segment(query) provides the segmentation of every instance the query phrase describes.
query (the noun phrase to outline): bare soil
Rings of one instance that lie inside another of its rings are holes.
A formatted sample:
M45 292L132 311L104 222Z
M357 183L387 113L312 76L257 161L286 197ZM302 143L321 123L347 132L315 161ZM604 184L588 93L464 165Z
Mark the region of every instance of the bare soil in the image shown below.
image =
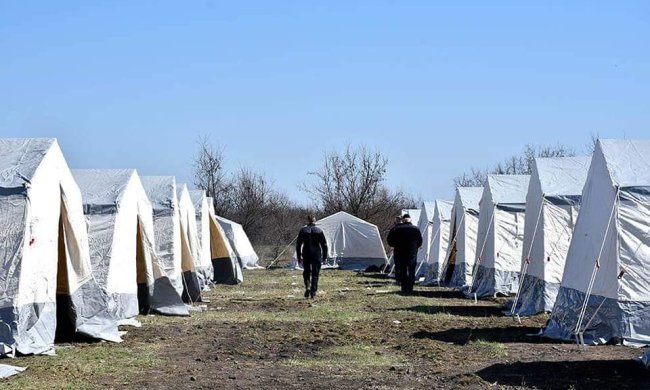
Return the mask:
M580 351L575 344L554 342L533 336L546 321L545 315L523 319L521 324L503 316L501 310L502 300L480 301L476 304L451 289L418 287L416 296L400 296L392 281L378 274L359 274L341 271L323 271L321 294L314 300L304 300L300 273L293 271L248 271L242 286L218 286L208 293L207 311L193 313L190 318L148 316L140 318L143 328L129 328L124 343L65 344L60 346L57 357L24 357L2 363L27 366L28 370L17 377L0 382L10 388L117 388L204 389L221 388L244 389L453 389L457 388L544 389L569 389L650 388L650 375L631 359L642 354L642 350L619 346L590 347L587 351Z

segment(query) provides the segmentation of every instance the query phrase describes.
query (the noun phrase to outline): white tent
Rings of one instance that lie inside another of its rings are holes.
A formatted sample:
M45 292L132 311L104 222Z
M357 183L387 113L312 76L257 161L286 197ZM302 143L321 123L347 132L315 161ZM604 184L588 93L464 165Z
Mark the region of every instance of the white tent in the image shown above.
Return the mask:
M0 234L0 355L47 353L52 350L55 336L67 336L74 332L95 338L120 341L116 321L108 314L108 298L93 278L88 246L88 238L83 213L81 196L56 139L0 139L0 219L2 223Z
M193 261L189 247L188 239L183 237L181 230L179 203L177 195L176 182L174 176L142 176L141 180L153 208L154 232L156 251L165 271L178 293L183 296L184 301L188 302L193 301L186 291L186 278L191 283L196 281L191 292L196 295L198 287L198 281L192 280L191 275L195 274Z
M243 228L240 224L219 216L216 216L217 220L223 229L229 242L237 257L243 269L256 269L263 268L258 265L259 258Z
M181 249L183 269L184 297L186 301L193 302L200 301L202 287L200 279L198 275L198 270L201 265L200 261L198 232L197 234L196 212L186 184L181 183L177 183L176 192L177 190L178 207L181 235Z
M317 221L315 225L322 229L325 235L328 246L328 264L344 270L364 270L371 266L381 267L387 260L382 240L377 226L342 211Z
M481 199L477 241L476 260L470 293L477 297L490 297L499 294L507 295L516 293L521 265L522 245L524 230L526 198L530 175L488 175Z
M522 316L548 312L552 309L561 281L569 245L571 240L581 201L581 194L585 183L590 162L590 157L559 157L555 158L537 158L534 163L526 201L526 211L529 219L524 228L523 254L519 290L513 302L511 313Z
M213 198L207 197L208 205L210 228L210 247L214 276L213 281L218 284L237 284L243 282L243 276L242 269L236 254L231 245L223 229L217 219L215 214Z
M422 284L426 285L440 282L442 269L449 242L449 237L451 214L453 203L443 200L437 200L433 203L435 204L431 227L431 234L428 260L420 264L419 272L417 272L416 277L427 276Z
M422 235L423 243L418 252L417 259L418 267L420 267L422 263L428 262L429 256L429 252L434 231L433 226L433 220L435 209L435 201L427 201L422 203L420 210L421 210L418 226Z
M562 281L551 316L544 334L549 337L569 340L577 338L588 343L597 343L615 340L631 344L650 344L650 336L650 246L650 141L616 140L599 140L596 147L582 194L582 204L568 252Z
M99 285L108 293L111 313L118 321L134 318L140 313L147 314L150 310L169 315L189 315L187 309L165 273L156 253L153 226L152 208L136 171L132 169L114 170L72 170L73 175L81 191L88 229L90 256L93 274Z
M450 287L461 288L470 284L472 280L472 271L476 255L477 237L479 214L479 204L483 189L482 187L457 187L454 202L451 213L451 218L449 234L449 244L445 257L441 279L448 283Z
M197 230L198 248L197 274L200 282L203 286L211 284L213 279L213 268L212 264L210 243L211 238L210 221L208 198L203 190L193 190L189 192L195 210Z

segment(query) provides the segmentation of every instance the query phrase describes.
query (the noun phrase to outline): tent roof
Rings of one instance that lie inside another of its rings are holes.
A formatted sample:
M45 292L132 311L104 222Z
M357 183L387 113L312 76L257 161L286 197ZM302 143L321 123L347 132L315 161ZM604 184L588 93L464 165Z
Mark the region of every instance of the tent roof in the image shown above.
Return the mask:
M553 158L535 158L535 168L537 172L543 194L548 195L581 195L587 176L591 159L590 157L557 157Z
M317 223L328 222L355 222L364 224L372 226L377 226L355 216L343 211L341 211L321 219L317 221Z
M601 150L604 156L613 181L621 187L627 187L650 186L650 140L623 140L603 139L598 141L597 150Z
M528 175L488 175L487 183L486 185L492 195L492 199L495 204L525 204L530 176Z
M242 225L238 223L228 219L220 216L216 216L216 217L220 222L224 222L224 223L236 226L240 226Z
M473 210L479 212L480 206L479 207L481 196L482 198L483 187L457 187L457 195L460 199L461 203L466 210Z
M177 197L180 201L180 199L185 189L187 189L187 185L184 183L176 183L176 187ZM188 192L189 194L189 191Z
M453 203L445 200L436 200L435 202L436 208L438 211L441 220L449 220L451 217L451 213L453 205Z
M435 201L424 201L422 204L421 211L422 215L426 215L428 220L428 222L432 222L433 217L435 208Z
M205 191L203 190L198 190L194 189L196 190L190 190L189 192L191 200L194 205L200 205L200 204L205 196Z
M80 188L84 204L107 205L112 205L117 203L121 198L131 178L135 173L135 169L92 169L76 170L71 170L74 178Z
M22 187L25 182L31 181L42 160L53 145L58 143L55 138L7 138L0 140L0 187L5 188L11 188Z
M169 209L173 203L175 180L175 176L143 176L140 178L151 203L154 209Z

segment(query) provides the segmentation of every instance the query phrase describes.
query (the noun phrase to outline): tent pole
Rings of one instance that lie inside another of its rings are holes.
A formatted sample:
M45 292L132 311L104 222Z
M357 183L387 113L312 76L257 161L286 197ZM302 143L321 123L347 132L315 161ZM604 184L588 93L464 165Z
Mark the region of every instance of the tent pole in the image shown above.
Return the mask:
M274 265L277 261L286 251L288 247L289 247L297 240L298 236L296 236L289 244L285 246L285 247L280 253L266 268L266 269L270 269L270 267Z

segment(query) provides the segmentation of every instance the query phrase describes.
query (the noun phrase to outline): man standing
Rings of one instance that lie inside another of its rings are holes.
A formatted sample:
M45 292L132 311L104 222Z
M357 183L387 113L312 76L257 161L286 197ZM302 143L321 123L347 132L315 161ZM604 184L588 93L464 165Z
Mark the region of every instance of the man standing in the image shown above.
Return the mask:
M423 242L422 235L418 228L411 223L410 215L406 214L403 217L403 223L393 228L390 232L387 239L389 245L394 248L393 254L396 267L396 275L400 275L401 281L401 289L403 294L411 294L413 291L417 261L417 253Z
M396 284L401 286L401 277L400 270L397 264L397 261L393 252L393 267L395 275ZM388 237L390 237L393 231L403 223L403 217L401 216L397 216L394 224L391 228L389 232Z
M303 267L303 276L305 287L304 298L314 298L316 294L318 286L319 274L321 267L321 262L327 261L328 249L326 239L322 230L315 225L316 218L312 215L307 216L308 224L301 229L297 238L296 251L297 260Z

